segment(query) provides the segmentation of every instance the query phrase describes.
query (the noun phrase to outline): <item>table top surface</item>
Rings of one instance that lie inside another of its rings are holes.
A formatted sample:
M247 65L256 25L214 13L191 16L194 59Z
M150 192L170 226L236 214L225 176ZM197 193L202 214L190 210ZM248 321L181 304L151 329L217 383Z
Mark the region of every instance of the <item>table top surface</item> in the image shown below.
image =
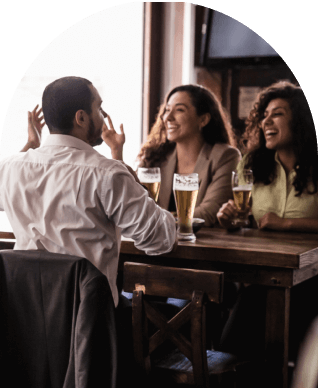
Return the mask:
M318 235L307 233L292 233L268 231L261 231L257 229L242 229L235 231L229 231L219 228L202 228L197 234L197 238L195 242L179 242L177 250L164 255L163 256L186 259L196 259L212 261L219 261L231 263L298 269L309 265L318 261ZM144 255L144 252L137 249L131 239L122 238L121 253L124 254ZM10 232L0 232L0 239L5 240L14 240L15 236Z
M201 260L218 261L243 264L269 266L288 268L301 268L310 264L318 260L318 235L307 233L292 233L268 231L263 231L256 229L241 229L237 231L228 231L224 229L216 228L202 228L197 234L197 239L194 243L188 242L179 242L177 250L163 256L188 259L196 258ZM135 248L132 240L128 239L122 239L121 253L126 254L145 254Z

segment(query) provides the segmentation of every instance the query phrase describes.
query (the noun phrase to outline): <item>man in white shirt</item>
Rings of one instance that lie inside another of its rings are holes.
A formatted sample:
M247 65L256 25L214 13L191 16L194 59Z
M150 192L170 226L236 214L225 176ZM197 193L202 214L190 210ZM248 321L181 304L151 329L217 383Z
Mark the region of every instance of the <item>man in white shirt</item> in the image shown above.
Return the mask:
M170 213L158 207L124 164L100 155L93 147L102 143L102 135L106 114L101 107L102 101L98 92L89 80L77 77L66 77L57 80L48 85L43 93L42 106L45 120L50 132L49 136L41 147L33 149L34 145L30 141L24 150L30 147L28 151L6 159L0 163L0 210L5 210L16 237L15 249L31 250L36 249L85 257L107 276L116 307L118 303L118 293L116 283L121 235L134 239L137 248L143 250L149 255L162 254L171 251L176 241L175 219Z

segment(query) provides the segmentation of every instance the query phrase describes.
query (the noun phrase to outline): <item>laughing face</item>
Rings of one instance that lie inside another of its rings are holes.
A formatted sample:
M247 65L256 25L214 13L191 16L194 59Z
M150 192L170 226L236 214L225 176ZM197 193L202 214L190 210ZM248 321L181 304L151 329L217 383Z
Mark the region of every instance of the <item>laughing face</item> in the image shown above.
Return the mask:
M198 116L195 106L192 103L189 93L184 91L180 91L173 94L167 103L163 116L163 120L167 133L168 140L177 143L192 140L196 136L201 136L200 132L200 128L202 125L202 116Z
M264 113L264 118L261 123L261 125L264 135L266 143L266 148L271 149L278 151L291 149L292 145L292 140L293 138L291 129L292 113L289 104L286 100L279 98L270 101Z

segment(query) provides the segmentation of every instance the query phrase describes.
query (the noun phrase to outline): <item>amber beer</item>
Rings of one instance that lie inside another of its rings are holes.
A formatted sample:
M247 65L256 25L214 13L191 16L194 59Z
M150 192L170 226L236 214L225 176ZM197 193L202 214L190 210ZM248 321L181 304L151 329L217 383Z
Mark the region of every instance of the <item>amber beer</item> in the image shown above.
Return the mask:
M198 193L198 190L190 191L178 190L174 190L174 194L176 205L179 224L179 232L185 234L192 233L192 220Z
M253 174L252 170L245 169L239 172L235 171L232 172L232 185L233 197L238 213L238 217L233 220L232 223L235 226L245 226L249 224L248 218L248 214L247 210L249 206L249 202L250 200L253 183Z
M159 194L160 186L161 182L142 182L143 185L147 188L149 192L151 197L157 202Z
M159 194L160 189L161 179L160 168L138 168L138 177L140 181L148 190L151 197L157 202Z
M249 205L249 201L251 196L251 187L247 185L245 186L240 186L233 188L233 192L234 202L238 210L238 218L244 220L246 217L246 212Z
M178 220L178 238L181 240L195 241L196 238L193 232L192 225L193 214L197 199L199 186L198 181L198 174L195 173L191 174L174 174L173 188L176 205Z

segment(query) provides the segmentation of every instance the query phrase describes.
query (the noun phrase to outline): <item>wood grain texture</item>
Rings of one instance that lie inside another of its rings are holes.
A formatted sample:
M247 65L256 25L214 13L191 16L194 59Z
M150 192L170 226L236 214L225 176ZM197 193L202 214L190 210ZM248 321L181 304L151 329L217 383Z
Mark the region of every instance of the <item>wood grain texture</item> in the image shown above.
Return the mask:
M169 297L191 300L193 291L204 291L207 295L210 301L218 303L222 302L223 288L223 281L224 277L223 272L217 272L200 270L173 268L167 267L126 262L124 266L124 290L127 292L133 292L139 285L144 287L146 295Z
M233 232L229 232L223 229L213 228L204 228L198 232L196 242L192 243L188 242L179 242L177 250L161 256L172 258L179 258L193 260L194 257L203 261L223 262L261 266L277 267L284 268L302 268L318 260L318 238L317 234L300 233L288 233L268 231L262 231L254 229L244 229ZM143 255L144 253L135 248L132 240L126 239L122 239L121 253L126 254L136 254Z

